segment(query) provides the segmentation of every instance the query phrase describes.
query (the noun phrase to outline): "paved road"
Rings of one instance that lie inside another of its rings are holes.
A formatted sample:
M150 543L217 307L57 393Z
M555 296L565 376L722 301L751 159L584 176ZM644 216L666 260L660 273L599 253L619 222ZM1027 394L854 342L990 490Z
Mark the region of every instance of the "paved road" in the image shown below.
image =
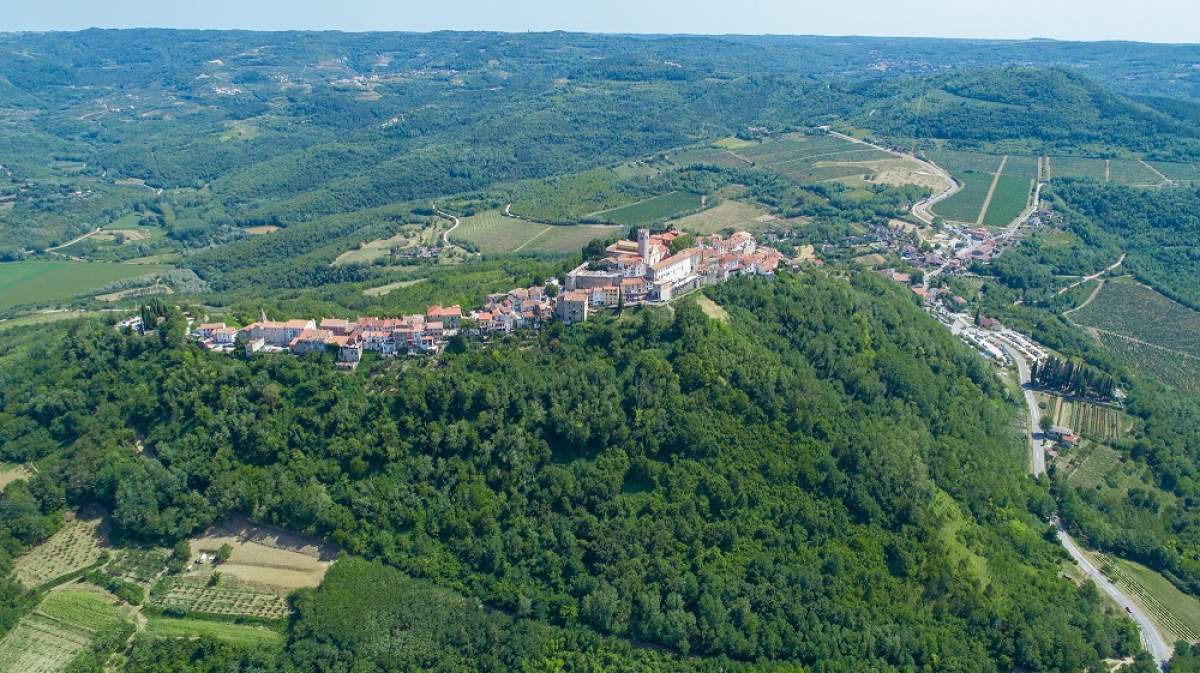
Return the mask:
M1100 589L1120 605L1126 608L1129 615L1137 624L1141 633L1142 643L1158 664L1161 670L1169 660L1173 650L1168 644L1144 610L1119 588L1112 584L1094 564L1083 554L1081 549L1069 534L1060 529L1058 535L1060 541L1078 565L1095 583Z
M1031 453L1030 469L1035 478L1045 473L1045 443L1040 423L1041 419L1040 409L1030 384L1031 372L1028 362L1022 354L1005 344L1004 349L1017 364L1021 386L1029 413L1029 441Z
M1166 640L1141 606L1113 584L1083 553L1075 541L1060 527L1058 534L1059 541L1072 557L1086 576L1119 605L1125 608L1138 627L1143 644L1162 670L1170 658L1172 651ZM1030 418L1031 472L1036 476L1045 472L1045 459L1044 440L1040 438L1040 411L1032 391L1028 386L1030 375L1028 363L1019 352L1005 345L1005 350L1016 361Z

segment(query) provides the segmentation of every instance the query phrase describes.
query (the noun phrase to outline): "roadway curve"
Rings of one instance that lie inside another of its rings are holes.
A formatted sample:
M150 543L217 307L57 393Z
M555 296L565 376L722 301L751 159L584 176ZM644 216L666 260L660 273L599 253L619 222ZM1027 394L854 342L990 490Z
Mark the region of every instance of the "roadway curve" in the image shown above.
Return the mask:
M1143 607L1114 585L1083 553L1075 541L1061 527L1061 523L1056 520L1059 541L1072 557L1085 575L1095 583L1097 587L1125 609L1138 626L1144 647L1154 658L1160 670L1164 669L1171 656L1172 650ZM1035 477L1045 472L1045 460L1044 439L1039 438L1041 413L1029 384L1030 374L1028 363L1022 355L1005 345L1005 349L1017 364L1030 419L1031 472Z
M946 187L943 191L936 194L915 204L911 211L914 216L926 224L931 225L935 216L931 213L931 208L938 203L948 198L962 189L962 185L955 180L948 172L930 161L921 159L912 154L904 153L844 134L832 130L825 126L824 128L831 135L847 141L867 146L892 155L914 161L926 168L945 183Z
M1081 549L1069 534L1060 528L1058 532L1059 541L1067 550L1080 568L1093 580L1100 589L1120 605L1125 607L1131 618L1135 621L1139 628L1143 645L1152 656L1162 670L1171 658L1172 648L1167 642L1141 606L1106 578L1103 574L1083 553Z
M461 224L459 218L434 207L434 212L444 217L452 220L453 224L449 229L443 232L442 236L444 247L452 247L453 245L449 239L449 234Z

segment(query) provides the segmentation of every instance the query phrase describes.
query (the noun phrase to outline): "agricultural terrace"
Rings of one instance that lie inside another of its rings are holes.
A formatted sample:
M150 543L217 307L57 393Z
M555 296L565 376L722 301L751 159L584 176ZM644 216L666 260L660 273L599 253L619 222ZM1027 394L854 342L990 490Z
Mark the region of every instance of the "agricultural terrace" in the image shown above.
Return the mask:
M114 597L97 589L69 587L53 591L47 594L34 612L24 617L0 642L0 671L27 673L58 673L64 670L73 657L90 646L98 634L121 628L125 620L125 610L119 607Z
M1102 554L1096 554L1100 570L1123 590L1132 595L1146 608L1154 622L1166 633L1174 636L1174 641L1179 639L1195 642L1200 640L1200 601L1182 592L1160 574L1138 563Z
M658 221L702 208L705 201L703 196L686 192L676 191L646 199L620 207L588 214L589 219L623 225L634 226L647 225Z
M578 251L593 239L615 235L619 231L615 227L600 225L551 225L504 216L499 210L491 210L461 219L460 224L451 234L452 240L470 243L484 253L535 252L565 253Z
M35 588L59 577L95 564L101 559L104 543L101 529L102 518L96 517L87 519L77 518L68 521L48 539L17 559L14 565L17 579L27 588Z
M1048 395L1038 394L1038 398L1046 404L1044 413L1054 424L1071 428L1077 433L1087 438L1102 441L1121 438L1129 431L1132 420L1119 410L1086 402L1065 399L1056 395Z
M24 261L0 263L0 310L23 304L38 304L65 301L112 282L156 272L169 270L169 266L155 265L129 265L114 263L63 261Z
M149 586L166 570L168 554L165 550L157 549L123 549L115 552L114 557L103 569L106 575L144 586Z
M708 209L670 221L669 224L682 231L705 235L716 233L726 229L745 230L756 233L776 218L759 206L737 201L725 200Z
M1079 324L1127 337L1195 359L1200 359L1200 313L1173 301L1150 288L1127 279L1108 281L1089 304L1071 314L1071 318Z
M185 638L210 637L237 645L252 647L262 645L282 642L282 634L265 626L233 623L208 619L190 619L153 615L148 617L143 633L154 638Z

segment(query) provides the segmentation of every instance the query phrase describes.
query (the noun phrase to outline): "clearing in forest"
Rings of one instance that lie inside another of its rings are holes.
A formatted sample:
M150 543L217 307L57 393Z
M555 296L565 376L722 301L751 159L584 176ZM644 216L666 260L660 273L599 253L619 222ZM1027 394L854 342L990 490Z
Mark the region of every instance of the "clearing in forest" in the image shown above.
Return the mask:
M700 308L708 317L723 323L728 323L730 318L728 312L722 307L710 298L702 294L698 294L695 301Z
M9 484L15 481L28 479L31 475L28 469L24 465L5 463L0 460L0 491Z
M222 546L227 544L233 549L229 559L217 567L224 576L235 577L249 583L279 590L284 593L297 588L318 586L336 556L336 549L318 539L278 528L254 523L242 518L234 518L224 524L210 528L205 534L190 541L194 561L199 573L209 564L199 562L204 554L210 560Z
M363 295L376 297L385 295L396 289L416 285L429 279L426 278L418 278L394 282L379 286L363 289Z

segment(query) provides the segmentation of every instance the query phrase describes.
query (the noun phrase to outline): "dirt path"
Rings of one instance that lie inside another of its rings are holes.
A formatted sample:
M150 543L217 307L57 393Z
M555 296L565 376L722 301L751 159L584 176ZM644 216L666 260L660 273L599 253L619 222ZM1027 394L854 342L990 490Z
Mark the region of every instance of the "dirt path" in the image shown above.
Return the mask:
M1142 159L1137 159L1141 164L1160 178L1163 186L1168 186L1174 184L1174 182L1150 164Z
M1082 278L1071 284L1066 286L1058 291L1055 295L1060 295L1080 285L1097 278L1115 269L1121 265L1126 257L1126 253L1122 253L1118 260L1104 269L1098 272ZM1081 306L1071 310L1078 310Z
M44 250L47 252L53 252L70 246L76 243L86 239L102 231L102 227L97 227L97 228L58 246L49 247Z
M540 231L528 240L519 246L515 248L510 252L514 253L518 252L527 246L535 240L551 230L555 227L552 225L548 225L546 228Z
M1111 159L1105 159L1105 177L1104 181L1107 183L1111 181Z
M1008 160L1008 155L1004 155L995 173L984 202L977 217L976 226L982 226L999 181Z
M743 162L749 166L755 166L755 162L743 156L738 154L732 150L725 149L725 151L736 159Z
M1105 284L1105 279L1100 279L1096 287L1089 295L1084 302L1077 306L1064 312L1064 316L1071 313L1081 310L1087 306L1093 301Z
M434 211L443 217L451 219L453 223L452 227L442 233L442 238L444 247L454 247L449 238L449 234L457 228L461 223L459 218L443 211L435 207Z

